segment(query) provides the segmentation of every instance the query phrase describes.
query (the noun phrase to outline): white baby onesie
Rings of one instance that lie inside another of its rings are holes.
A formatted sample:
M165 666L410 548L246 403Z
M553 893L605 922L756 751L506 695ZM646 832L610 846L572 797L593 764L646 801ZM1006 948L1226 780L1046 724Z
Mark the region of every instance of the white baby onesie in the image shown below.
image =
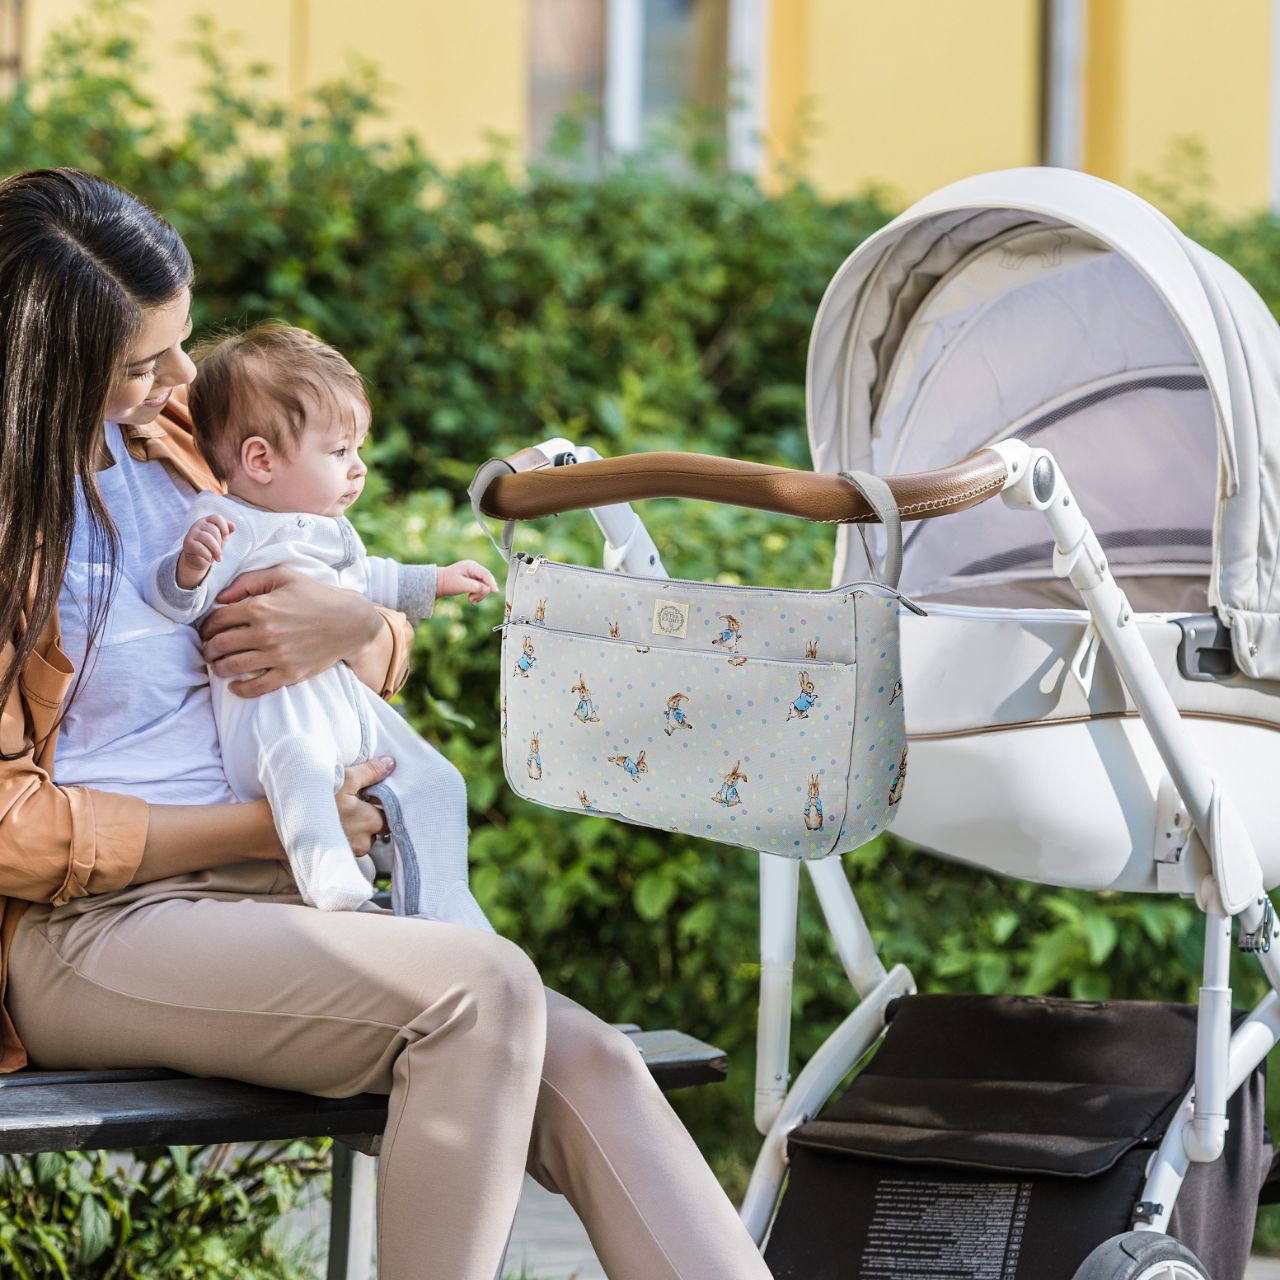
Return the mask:
M392 901L394 912L491 928L468 886L466 791L461 773L341 662L318 675L259 697L243 698L228 690L229 680L210 672L212 703L228 783L241 801L266 797L300 891L307 902L323 910L356 910L373 895L341 825L334 797L347 767L382 754L396 758L396 770L389 779L367 790L382 802L390 827L393 856ZM190 522L216 513L236 526L202 584L187 591L175 582L181 546L153 562L143 580L147 603L176 622L195 624L215 608L216 595L241 573L285 564L327 584L360 591L377 604L403 610L414 622L428 615L435 597L436 566L403 565L387 558L369 556L347 518L265 511L229 496L206 491L191 503Z

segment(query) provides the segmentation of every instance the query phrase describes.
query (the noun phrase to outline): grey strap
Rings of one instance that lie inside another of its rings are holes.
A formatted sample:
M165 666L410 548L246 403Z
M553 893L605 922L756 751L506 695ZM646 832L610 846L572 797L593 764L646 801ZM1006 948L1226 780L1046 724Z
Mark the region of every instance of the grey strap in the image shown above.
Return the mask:
M477 522L506 561L510 563L516 522L508 520L503 524L501 544L494 538L480 507L481 500L491 483L500 476L515 473L515 469L506 460L494 458L487 461L479 467L468 489L473 512Z
M886 585L896 589L901 575L903 544L900 514L890 486L878 476L862 471L840 471L839 475L858 490L876 514L885 531L886 548L883 564L878 572L863 524L857 525L872 574Z

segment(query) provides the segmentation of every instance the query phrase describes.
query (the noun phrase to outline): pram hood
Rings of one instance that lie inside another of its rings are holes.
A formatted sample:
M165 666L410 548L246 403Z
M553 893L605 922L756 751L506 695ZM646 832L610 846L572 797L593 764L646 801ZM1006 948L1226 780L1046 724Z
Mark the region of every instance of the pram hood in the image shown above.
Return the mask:
M1069 169L1024 168L981 175L950 185L918 202L860 246L842 265L827 288L812 331L807 372L808 431L816 470L863 468L883 473L928 470L1011 435L1053 450L1138 609L1186 611L1198 592L1230 627L1237 664L1252 678L1280 679L1280 448L1280 328L1254 290L1233 268L1188 238L1148 202L1108 182ZM995 502L909 528L901 584L911 594L1026 606L1043 603L1050 558L1041 524ZM862 554L849 526L840 527L835 580L844 580L848 558Z

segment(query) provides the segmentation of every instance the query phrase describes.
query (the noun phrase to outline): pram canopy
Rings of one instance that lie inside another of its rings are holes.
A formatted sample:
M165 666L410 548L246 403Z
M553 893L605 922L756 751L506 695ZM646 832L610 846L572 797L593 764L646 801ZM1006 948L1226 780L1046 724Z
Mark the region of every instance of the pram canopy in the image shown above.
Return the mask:
M1057 455L1136 609L1151 612L1215 610L1229 627L1238 667L1254 679L1280 679L1280 328L1254 290L1232 267L1188 238L1148 202L1108 182L1069 169L1024 168L981 175L953 184L920 201L862 244L836 273L819 308L810 343L807 384L810 443L816 470L926 471L1013 435ZM1044 527L995 502L911 527L905 550L902 588L924 598L1020 607L1081 603L1070 587L1054 580ZM839 528L835 581L857 569L861 546L848 525Z

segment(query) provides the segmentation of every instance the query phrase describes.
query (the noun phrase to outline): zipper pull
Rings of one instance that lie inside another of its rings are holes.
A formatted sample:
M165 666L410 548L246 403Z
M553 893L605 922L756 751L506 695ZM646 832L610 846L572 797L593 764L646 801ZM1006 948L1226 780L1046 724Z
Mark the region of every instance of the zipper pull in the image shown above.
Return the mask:
M918 616L925 617L929 616L925 610L908 597L900 593L896 593L900 603L906 606L906 608Z
M529 575L531 576L536 573L539 568L546 562L547 558L545 555L540 555L535 558L530 558L529 563Z

